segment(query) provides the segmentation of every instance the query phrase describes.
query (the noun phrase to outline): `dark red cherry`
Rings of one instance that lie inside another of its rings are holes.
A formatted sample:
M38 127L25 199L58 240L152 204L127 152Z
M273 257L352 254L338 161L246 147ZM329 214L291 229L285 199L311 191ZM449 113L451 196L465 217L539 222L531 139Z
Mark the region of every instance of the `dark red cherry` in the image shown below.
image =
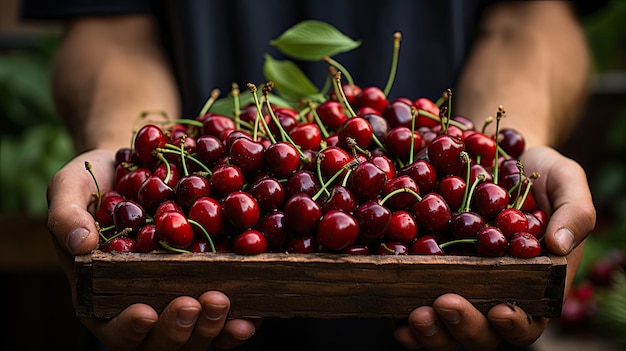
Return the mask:
M347 117L341 103L337 101L327 100L321 104L317 107L316 111L319 117L323 124L327 126L328 129L336 131L343 123L347 118Z
M413 105L417 111L422 110L429 112L435 116L440 116L440 110L438 106L431 100L427 98L421 97L414 100ZM425 116L418 114L416 121L416 127L427 127L431 128L441 124L440 123L439 118L435 120Z
M541 214L537 215L538 211L544 214L546 213L540 210L537 210L532 212L524 214L527 218L528 222L528 232L540 239L545 233L547 225L546 222L547 218L542 216ZM540 219L540 217L543 218L544 219Z
M356 167L349 176L347 185L350 190L356 195L360 202L375 199L382 191L387 181L387 176L384 171L379 168L371 162L363 162Z
M298 193L289 198L285 204L283 212L284 212L283 223L287 229L288 229L296 235L303 236L314 234L323 212L322 211L320 205L310 197L312 196L305 193Z
M153 214L161 203L173 199L175 195L173 189L160 178L156 176L150 176L142 185L138 191L138 202L149 214Z
M452 174L458 174L464 164L460 155L465 148L463 143L458 139L446 134L441 134L434 138L428 147L428 157L440 176Z
M115 188L119 193L119 194L128 199L137 200L138 192L139 189L146 179L147 179L152 175L151 171L145 168L137 168L121 177L117 183Z
M477 240L476 251L477 255L489 257L500 257L505 255L507 251L508 242L501 230L493 226L485 226L476 235Z
M291 235L288 230L284 227L283 222L284 213L281 211L276 211L267 214L262 217L257 225L257 229L265 235L267 241L268 249L273 249L282 250L286 245L288 240Z
M536 237L529 233L525 232L517 232L509 241L508 252L510 256L520 258L531 258L539 256L541 253L542 248L540 243Z
M109 227L114 224L113 217L114 209L118 203L126 199L120 195L116 191L106 192L102 198L99 210L95 212L96 219L98 222L101 228Z
M149 223L144 225L137 234L135 239L136 243L136 247L135 252L143 253L147 253L152 251L157 250L162 248L156 235L155 228L155 224Z
M226 156L227 152L226 148L223 142L217 137L213 135L203 135L198 137L196 141L196 156L198 160L211 169L222 157Z
M267 242L265 237L260 231L253 229L248 229L239 234L235 239L233 243L233 252L244 255L254 255L266 252L267 250Z
M356 243L352 245L347 247L340 251L340 253L344 254L353 255L370 255L371 251L368 245Z
M339 251L353 244L356 240L359 233L359 226L355 218L349 214L338 210L331 210L323 215L317 228L316 237L320 244L333 251Z
M118 202L114 209L113 216L113 221L117 232L120 232L128 228L131 231L126 235L135 235L146 222L147 215L143 207L138 203L132 200L125 200Z
M256 199L262 213L266 213L272 211L282 209L285 199L285 191L283 185L276 178L270 177L264 177L253 181L249 185L247 191Z
M362 89L357 85L348 83L344 83L342 86L343 92L348 103L353 104L354 100L354 99L357 95L361 93ZM329 97L331 100L338 101L338 98L334 90L331 92Z
M211 185L209 179L203 176L194 174L191 174L180 179L180 180L174 189L176 202L185 210L188 210L199 197L211 197Z
M502 128L499 132L499 139L498 144L507 154L513 158L519 158L525 149L525 141L523 135L518 131L514 129L510 128Z
M420 194L425 194L433 191L435 188L437 180L437 173L433 165L429 162L425 160L417 160L411 164L407 165L400 169L398 173L401 175L407 175L414 179L420 191Z
M400 242L387 241L379 244L376 250L376 254L381 255L407 255L409 252L409 248L405 244Z
M157 166L152 175L158 177L164 181L168 180L166 183L169 187L174 188L180 179L181 178L181 174L177 165L173 163L169 163L169 172L167 167L163 162ZM169 178L168 176L169 173Z
M388 180L395 178L397 173L395 164L390 158L384 155L374 155L368 160L373 164L383 171L386 175Z
M289 135L295 143L301 147L301 149L319 150L322 139L321 131L318 126L314 123L304 123L298 125L288 132Z
M476 238L477 233L483 228L485 227L486 223L484 219L481 216L474 212L461 212L452 215L449 226L449 233L455 238L463 239L468 238Z
M113 238L105 243L99 249L104 252L136 252L136 241L132 237L124 236L120 236Z
M510 239L515 233L520 232L524 232L528 231L528 220L525 214L521 211L515 208L506 208L497 214L493 223L497 227L501 230L507 239Z
M415 181L409 175L402 175L387 181L383 188L381 196L386 199L384 204L392 211L405 210L411 207L419 199L413 194L408 192L397 192L403 189L407 189L415 193L419 194L419 189ZM391 195L394 192L398 193Z
M488 220L493 219L499 212L508 207L509 201L509 194L504 188L494 183L487 182L483 182L476 187L471 200L471 208L476 212Z
M337 185L332 187L329 191L330 195L324 199L322 207L323 207L323 212L325 213L332 210L339 210L348 213L353 213L356 209L359 203L357 197L347 188L341 185Z
M327 180L334 175L350 162L352 158L349 153L345 150L341 148L333 146L328 146L330 147L325 148L319 152L318 156L320 164L320 170L323 178Z
M224 233L224 221L221 204L216 199L209 197L201 197L194 202L189 211L188 218L198 223L203 227L207 234L213 238L216 238L220 236ZM198 228L193 227L197 237L204 237L206 234Z
M260 209L255 197L244 191L238 191L227 195L222 202L222 208L224 217L234 228L244 229L251 228L255 226L260 218Z
M493 166L495 158L496 147L496 143L494 139L487 135L482 133L476 132L466 137L464 141L466 150L469 154L472 159L477 160L477 163L487 167Z
M374 200L362 202L353 214L359 224L360 230L359 237L361 241L367 244L377 242L383 238L387 230L387 228L391 219L391 211L386 207Z
M168 140L161 128L151 123L140 128L135 136L134 143L134 148L137 155L140 158L144 165L150 165L156 163L158 160L154 151L158 148L163 148L166 144Z
M448 224L451 217L451 212L449 207L441 195L432 192L423 196L422 200L412 205L409 211L416 219L420 231L426 234L431 234L435 235L443 233L447 230Z
M244 173L237 165L230 164L214 167L211 177L211 188L216 197L220 198L236 191L242 190L246 181Z
M265 148L262 143L246 138L239 138L234 140L230 148L230 158L232 163L237 166L247 175L253 174L261 170L265 164Z
M173 201L169 200L171 201L166 201L160 204L155 212L154 216L152 216L156 219L161 215L168 212L178 212L182 214L186 214L182 208L177 202Z
M443 251L440 247L435 237L431 235L424 235L426 236L421 236L417 238L409 248L409 254L424 255L444 255Z
M367 120L371 126L373 131L373 134L377 137L379 141L384 143L391 128L388 121L383 117L377 114L370 113L368 114L360 114L363 118Z
M285 198L287 199L298 193L305 193L310 196L314 196L318 191L320 189L320 185L314 173L310 171L298 170L292 174L284 185L285 193Z
M409 127L399 126L392 129L388 134L386 140L386 149L391 155L401 159L402 160L408 160L412 152L414 154L421 149L422 143L422 137L418 130L411 133ZM413 145L411 148L411 140L413 140Z
M359 148L365 149L369 147L373 140L373 131L372 127L366 119L357 116L346 120L340 127L337 133L338 137L338 146L346 150L352 150L352 146L348 142L348 138L351 138Z
M444 199L448 204L452 212L459 211L460 207L462 204L465 193L466 187L467 187L465 181L461 177L454 175L449 175L442 178L439 183L439 187L438 192Z
M392 213L390 221L385 234L385 238L389 241L395 241L407 244L412 242L416 237L418 233L418 228L415 219L408 211L401 210Z
M369 86L362 89L361 93L355 96L353 103L354 108L358 109L362 107L370 107L379 112L382 113L385 109L389 103L386 96L382 90L378 87L374 86Z
M396 99L387 105L387 106L383 112L383 116L387 119L392 129L393 128L402 127L411 128L413 118L411 110L412 110L412 103L403 99Z
M318 252L318 244L314 235L309 235L307 236L297 236L290 238L286 247L286 253L293 253L308 254Z
M184 249L192 243L194 236L194 232L191 225L183 214L176 212L167 212L160 216L155 222L155 232L157 237L171 247L179 249Z
M237 127L234 122L231 118L224 116L213 114L208 114L203 118L202 135L210 135L218 137L220 136L220 134L227 130L233 130Z
M297 149L292 144L285 142L279 142L270 145L265 152L265 163L268 169L278 178L286 178L300 168L300 156Z

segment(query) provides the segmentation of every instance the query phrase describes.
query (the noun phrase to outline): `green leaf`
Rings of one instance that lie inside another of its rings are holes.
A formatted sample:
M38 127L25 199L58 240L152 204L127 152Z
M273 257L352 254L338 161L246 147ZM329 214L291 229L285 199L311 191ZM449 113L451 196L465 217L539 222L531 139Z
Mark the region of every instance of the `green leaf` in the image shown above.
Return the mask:
M353 40L342 33L334 27L326 23L312 20L308 20L299 23L288 29L275 40L270 41L270 44L278 49L283 53L293 58L301 60L314 61L322 60L326 56L331 56L354 49L360 46L361 42Z
M265 76L268 80L273 82L280 96L289 101L297 102L301 99L317 94L319 90L299 68L296 64L288 60L277 60L266 53L263 67Z
M233 98L231 95L223 97L214 102L209 111L213 113L229 117L233 117L235 108ZM239 97L240 109L250 104L254 104L254 100L251 92L246 88L241 90ZM269 97L272 105L279 107L295 107L291 103L274 94L270 94ZM261 92L256 92L260 102L262 98Z

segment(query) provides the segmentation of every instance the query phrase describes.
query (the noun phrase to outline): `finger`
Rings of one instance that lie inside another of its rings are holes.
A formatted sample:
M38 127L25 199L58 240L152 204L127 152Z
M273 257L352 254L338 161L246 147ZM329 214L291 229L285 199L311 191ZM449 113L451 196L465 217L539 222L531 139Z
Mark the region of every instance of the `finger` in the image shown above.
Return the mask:
M156 311L147 305L139 304L135 304L127 308L115 317L109 321L82 318L81 320L107 348L114 350L135 350L143 341L146 336L157 322L158 318Z
M214 340L214 345L223 349L232 349L243 344L251 338L252 338L256 330L258 324L260 320L233 319L227 321L222 332Z
M189 340L195 327L196 322L201 314L202 307L196 299L189 297L183 296L175 299L162 311L156 324L152 329L139 349L148 350L170 350L179 349L185 345Z
M486 317L479 311L468 301L459 295L453 294L445 294L436 299L433 303L433 307L438 317L442 320L453 339L457 341L470 350L494 350L501 341L500 337L490 325Z
M461 345L452 338L446 329L445 325L439 320L435 311L431 306L424 306L416 309L411 312L408 319L408 323L412 333L418 344L432 351L447 351L458 350Z
M79 156L70 162L52 177L49 183L47 195L48 199L48 228L56 242L71 255L85 254L96 248L99 238L93 217L87 209L94 199L93 195L96 191L95 183L89 172L85 171L84 161L93 162L95 168L94 173L98 174L104 184L109 184L112 171L113 154L108 151L102 150L97 152L92 152Z
M221 333L224 327L230 306L230 301L226 295L217 291L210 291L201 295L198 300L202 307L202 312L198 318L196 325L191 338L185 346L186 350L197 350L206 349L211 342Z
M525 313L520 307L509 304L502 304L492 307L487 315L489 322L505 340L511 344L518 346L526 346L535 342L541 335L547 326L549 320L546 318L533 318Z
M400 322L396 322L394 326L394 336L396 340L405 348L414 350L415 349L420 349L422 346L414 335L406 320Z

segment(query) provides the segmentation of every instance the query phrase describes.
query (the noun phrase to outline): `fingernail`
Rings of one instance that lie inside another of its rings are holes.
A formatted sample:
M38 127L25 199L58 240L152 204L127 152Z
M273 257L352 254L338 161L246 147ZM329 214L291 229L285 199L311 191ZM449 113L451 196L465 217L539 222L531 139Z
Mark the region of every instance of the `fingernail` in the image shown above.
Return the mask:
M434 322L427 322L425 323L412 323L411 326L413 329L424 336L432 336L439 330Z
M561 228L555 233L555 237L560 249L564 253L569 253L573 249L574 243L574 236L571 230L567 228Z
M490 317L490 321L496 328L504 331L513 329L514 327L513 321L509 319L491 318Z
M132 324L133 329L138 333L143 333L141 334L148 332L152 327L156 321L155 320L142 318L143 319L138 319L133 321Z
M198 308L192 308L194 307L190 308L183 308L179 311L177 315L177 319L178 323L182 326L188 326L194 324L198 316L200 311Z
M66 244L70 251L73 253L79 252L79 250L85 240L89 236L89 232L86 228L80 227L76 228L70 232L66 240Z
M443 317L448 324L458 324L460 320L460 315L458 311L457 310L449 309L445 309L439 308L441 309L437 309L437 313Z
M238 340L241 341L245 341L249 339L253 336L254 336L255 332L254 331L248 335L243 337L239 337L235 335L233 337Z
M207 304L204 313L205 317L210 320L217 320L223 317L226 312L228 306L224 305L212 304Z

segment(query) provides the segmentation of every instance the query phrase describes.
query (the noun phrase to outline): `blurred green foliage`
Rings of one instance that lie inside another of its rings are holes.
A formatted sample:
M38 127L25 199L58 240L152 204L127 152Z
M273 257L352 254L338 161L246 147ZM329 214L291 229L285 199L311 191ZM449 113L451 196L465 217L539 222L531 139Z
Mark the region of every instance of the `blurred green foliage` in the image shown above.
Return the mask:
M36 48L0 51L0 122L2 126L0 137L0 210L2 214L22 213L32 218L39 219L44 218L47 209L46 194L47 183L51 177L73 154L73 149L68 135L59 117L56 115L50 91L49 67L54 50L58 44L58 38L54 36L44 36Z
M626 20L626 1L620 0L611 0L602 9L590 15L583 20L583 26L588 38L593 57L594 67L597 72L603 72L620 70L622 71L626 70Z

